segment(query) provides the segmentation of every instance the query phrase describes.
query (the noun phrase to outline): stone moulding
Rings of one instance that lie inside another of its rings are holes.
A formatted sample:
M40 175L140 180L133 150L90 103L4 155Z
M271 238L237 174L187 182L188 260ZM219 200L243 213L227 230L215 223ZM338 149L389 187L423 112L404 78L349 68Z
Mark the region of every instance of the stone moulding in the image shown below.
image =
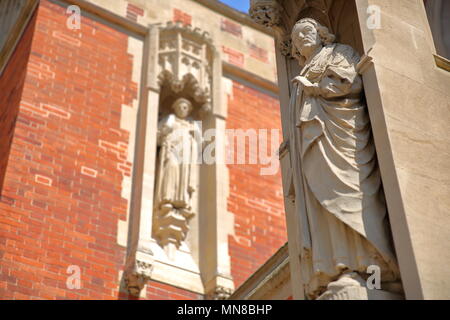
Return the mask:
M173 115L169 105L180 98L188 99L192 104L194 111L192 118L203 121L208 127L221 129L222 123L226 117L226 109L223 105L221 86L223 66L219 51L215 47L209 34L191 26L184 26L180 23L149 24L149 31L145 38L144 71L145 76L140 107L143 113L139 123L141 129L140 136L146 138L140 145L138 141L141 176L136 178L135 197L138 205L131 213L135 219L131 227L130 252L126 271L123 277L123 284L127 286L126 290L136 296L143 290L148 279L170 285L206 296L220 286L231 289L235 288L229 271L230 259L223 249L225 243L221 242L230 231L228 224L223 228L216 228L216 219L222 221L230 218L224 206L211 204L192 202L193 217L185 217L180 220L176 217L167 220L159 219L155 185L157 162L159 129L160 120ZM198 174L201 178L197 192L203 192L210 198L225 199L226 195L217 181L222 179L214 179L215 175L223 175L224 168L200 166ZM204 232L199 228L207 228L216 232ZM219 290L218 296L224 297L223 290ZM209 184L218 184L217 188L210 188ZM172 241L169 245L164 246L165 240ZM140 265L138 261L144 261L148 266ZM174 239L172 230L178 234Z
M279 294L283 287L291 281L289 260L288 245L286 244L277 252L262 266L245 282L236 290L230 298L232 300L261 300L272 299Z
M200 118L206 117L211 112L212 73L211 66L215 56L215 50L208 32L203 32L198 28L194 28L178 23L168 22L165 26L159 27L158 72L157 82L161 89L168 88L174 96L182 97L183 93L188 95L201 106L198 112ZM189 232L189 222L197 213L178 209L166 211L157 209L153 214L153 225L154 235L157 239L159 244L164 248L170 244L174 245L178 250Z
M214 45L209 33L205 31L203 31L199 28L194 28L190 25L185 26L180 22L174 22L168 21L164 27L161 27L160 31L161 33L168 32L179 32L192 37L199 43L205 43L209 45L212 50L214 50Z

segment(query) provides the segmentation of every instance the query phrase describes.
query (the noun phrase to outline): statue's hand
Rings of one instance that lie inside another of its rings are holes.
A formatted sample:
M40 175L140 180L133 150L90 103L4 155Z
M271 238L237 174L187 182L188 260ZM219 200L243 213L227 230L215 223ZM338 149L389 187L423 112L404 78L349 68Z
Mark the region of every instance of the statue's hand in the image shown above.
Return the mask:
M308 95L313 96L318 96L319 94L319 86L320 85L311 83L308 79L302 76L296 76L292 81L292 83L296 83L301 85L303 87L303 91Z
M302 76L296 76L292 81L292 83L297 83L305 87L311 86L313 85L306 77Z

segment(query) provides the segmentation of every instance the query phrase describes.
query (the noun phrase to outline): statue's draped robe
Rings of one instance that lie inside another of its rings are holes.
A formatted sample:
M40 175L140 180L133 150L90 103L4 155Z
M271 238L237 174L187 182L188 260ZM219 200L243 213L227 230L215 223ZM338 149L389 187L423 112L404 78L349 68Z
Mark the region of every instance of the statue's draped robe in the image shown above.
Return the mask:
M303 272L307 295L311 297L317 296L329 282L337 279L344 270L355 271L365 275L368 266L377 265L382 269L381 280L389 282L398 279L398 269L390 241L386 216L386 207L381 188L381 182L367 109L362 99L362 80L355 70L360 57L351 47L340 44L332 44L323 47L321 51L306 64L300 75L305 77L312 83L319 83L320 93L316 96L308 96L302 89L302 85L295 86L291 103L294 121L293 128L297 159L300 163L298 176L302 181L303 214L304 246L306 250L301 260L310 262Z
M191 214L192 206L192 195L196 188L197 178L197 167L198 145L194 134L198 129L193 122L185 119L179 119L173 114L161 120L158 130L158 144L160 148L157 161L156 173L155 205L156 211L160 211L163 204L170 204L176 209L180 209L187 215Z

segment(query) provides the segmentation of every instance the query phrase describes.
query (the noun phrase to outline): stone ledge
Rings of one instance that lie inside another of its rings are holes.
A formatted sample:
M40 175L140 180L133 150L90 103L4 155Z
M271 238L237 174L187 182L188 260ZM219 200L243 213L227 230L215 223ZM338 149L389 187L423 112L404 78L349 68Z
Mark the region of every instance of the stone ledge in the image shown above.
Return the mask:
M450 60L447 59L441 56L435 54L434 57L436 64L438 67L443 69L447 71L450 71Z

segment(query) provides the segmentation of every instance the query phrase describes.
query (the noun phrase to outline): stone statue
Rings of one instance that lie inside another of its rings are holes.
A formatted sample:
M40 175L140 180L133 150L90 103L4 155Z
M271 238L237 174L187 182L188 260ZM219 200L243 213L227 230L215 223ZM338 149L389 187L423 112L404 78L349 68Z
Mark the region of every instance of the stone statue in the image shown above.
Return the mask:
M198 178L198 167L197 160L199 144L197 142L200 132L194 121L189 118L193 108L191 101L179 97L172 106L174 112L164 118L159 122L157 135L159 150L157 163L153 231L155 237L164 248L168 247L173 254L173 248L178 248L186 237L189 227L189 221L194 215L193 208Z
M363 97L362 79L355 70L360 58L351 46L335 43L335 37L323 26L313 19L305 18L297 22L292 31L292 54L299 62L302 69L299 75L293 79L293 88L290 105L291 118L294 122L291 131L294 154L296 189L301 195L303 209L301 215L303 252L301 257L302 273L307 298L316 300L334 288L344 288L348 286L364 286L368 277L367 268L372 265L380 267L383 290L389 290L399 281L399 272L389 233L386 208L367 109Z

